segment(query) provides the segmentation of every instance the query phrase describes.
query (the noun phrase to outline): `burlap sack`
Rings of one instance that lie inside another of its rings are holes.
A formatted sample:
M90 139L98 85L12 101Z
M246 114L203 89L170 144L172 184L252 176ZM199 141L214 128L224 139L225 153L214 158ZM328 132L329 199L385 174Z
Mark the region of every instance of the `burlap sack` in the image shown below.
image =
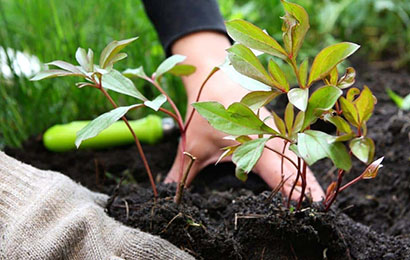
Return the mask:
M163 239L122 225L106 215L104 211L104 204L107 200L107 195L92 192L69 179L68 177L56 172L40 170L20 162L6 155L0 151L0 259L141 259L193 259L193 257L182 251Z

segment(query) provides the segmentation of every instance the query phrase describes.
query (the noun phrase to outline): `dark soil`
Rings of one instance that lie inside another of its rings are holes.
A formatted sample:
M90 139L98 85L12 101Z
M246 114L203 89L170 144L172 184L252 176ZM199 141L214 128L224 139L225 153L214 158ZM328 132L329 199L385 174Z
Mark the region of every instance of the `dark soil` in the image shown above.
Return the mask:
M174 185L158 185L160 198L154 203L147 178L136 150L133 146L97 151L78 151L59 154L46 151L41 144L41 137L29 139L22 149L6 149L7 154L42 169L56 170L67 175L91 189L111 194L120 177L126 174L125 183L121 188L119 195L108 210L113 217L127 225L161 236L200 259L410 259L410 120L410 113L398 110L385 93L385 88L389 87L404 97L410 91L410 77L409 73L377 70L359 66L357 87L368 85L378 100L374 114L368 123L369 135L376 142L376 158L385 155L383 166L376 179L361 181L340 194L332 210L328 213L323 213L319 205L305 205L305 209L299 212L291 212L282 205L280 193L268 202L269 192L266 185L253 174L245 185L234 178L234 167L230 164L209 167L203 171L195 181L191 189L185 193L183 203L178 207L173 203ZM166 139L156 146L144 146L158 184L171 166L176 149L177 137ZM312 167L324 188L335 178L335 173L329 161L323 160ZM352 171L346 175L346 181L358 175L365 167L356 161ZM275 110L282 110L284 105L279 102L273 106Z

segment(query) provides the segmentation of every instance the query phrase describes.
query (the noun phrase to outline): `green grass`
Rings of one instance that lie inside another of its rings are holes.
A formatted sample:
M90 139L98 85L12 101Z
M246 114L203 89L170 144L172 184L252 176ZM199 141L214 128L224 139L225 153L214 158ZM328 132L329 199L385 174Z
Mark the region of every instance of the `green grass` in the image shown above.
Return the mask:
M44 63L57 59L75 62L74 55L77 47L92 48L96 54L100 53L106 44L113 40L141 36L138 40L127 48L128 58L118 64L118 69L133 68L143 65L148 73L152 72L164 58L164 53L153 28L146 16L141 2L134 0L72 0L68 1L52 0L0 0L0 46L9 47L35 55ZM339 1L321 0L293 0L305 7L311 18L311 28L300 56L312 57L324 46L342 40L347 40L360 43L362 47L360 53L374 59L378 59L387 53L392 52L401 57L396 64L408 66L410 58L410 6L406 0L343 0ZM51 79L38 82L31 82L25 78L16 76L6 80L0 76L0 150L3 145L17 146L29 136L38 135L51 125L81 119L90 119L111 108L98 91L91 89L75 89L75 78ZM279 0L219 0L221 10L225 19L240 18L246 19L265 29L277 39L281 39L281 21L277 18L283 15L283 10ZM186 99L180 80L170 77L164 81L165 88L175 100L179 107L184 111ZM136 81L136 85L150 98L156 94L151 87L140 81ZM115 95L121 104L128 104L134 101L129 98ZM138 117L147 112L142 112L131 116Z

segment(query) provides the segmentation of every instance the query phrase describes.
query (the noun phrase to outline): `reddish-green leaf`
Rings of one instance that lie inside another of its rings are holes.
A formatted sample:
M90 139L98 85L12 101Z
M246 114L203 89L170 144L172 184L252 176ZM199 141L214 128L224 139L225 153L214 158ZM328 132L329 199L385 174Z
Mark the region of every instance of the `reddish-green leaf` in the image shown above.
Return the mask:
M102 84L103 88L112 90L113 91L123 94L131 96L143 101L147 101L147 98L139 92L132 81L116 70L113 69L108 73L103 74L102 79Z
M286 129L284 121L273 111L272 110L272 114L273 116L274 122L279 131L282 135L286 135Z
M354 105L355 105L358 112L359 120L360 123L366 122L370 117L373 111L374 107L374 99L372 93L368 87L364 85L364 88L361 93L359 97L354 101Z
M274 90L272 91L254 91L249 93L242 98L241 103L245 104L246 105L250 108L255 111L255 110L259 109L264 106L270 102L279 95L281 94L281 92Z
M238 19L237 19L226 22L226 27L229 35L236 41L250 48L264 52L278 57L286 60L286 53L284 49L271 37L259 28L256 26L246 21Z
M336 66L330 71L329 78L329 83L327 84L332 85L336 86L338 81L338 71Z
M299 70L298 74L300 83L302 86L303 87L305 87L307 82L307 78L308 66L309 64L308 59L305 59L301 64L299 68Z
M169 57L160 64L157 69L155 73L155 78L158 79L164 74L168 72L174 68L177 64L185 60L186 58L185 56L176 54Z
M274 82L268 73L255 55L250 49L245 46L241 44L236 44L228 49L228 56L233 66L236 70L242 74L259 81L267 85L276 87Z
M293 125L292 134L293 135L300 131L303 125L304 120L304 116L305 114L303 111L299 111L298 114L297 114Z
M137 37L119 41L116 40L108 44L104 49L101 54L100 59L100 69L104 69L108 67L110 62L116 55L118 53L128 45L137 39L139 38Z
M84 77L84 75L82 74L75 74L71 72L64 70L53 69L53 70L40 71L40 72L36 74L33 78L29 79L32 81L36 81L48 78L60 77L67 76L79 76Z
M83 74L83 73L80 69L73 65L67 62L59 60L45 64L48 65L52 65L58 67L62 69L70 72L74 74Z
M305 36L310 26L309 23L309 18L307 13L304 8L297 4L281 0L286 12L285 21L286 22L287 17L297 20L297 24L293 27L289 26L290 31L292 40L292 52L290 53L292 58L297 56L297 54L303 42Z
M293 124L294 118L294 108L292 104L290 103L288 103L286 107L284 117L286 125L287 131L288 133L292 133Z
M83 128L77 133L77 137L75 143L78 148L83 141L89 139L98 135L102 131L107 128L122 117L131 109L141 105L132 105L125 107L119 107L101 115L92 121Z
M333 116L330 114L326 114L324 117L325 120L330 122L334 125L335 125L337 129L339 132L348 133L352 132L350 125L341 117L339 116Z
M323 78L338 64L355 52L360 46L356 44L348 42L344 42L336 44L327 47L320 52L315 58L312 65L310 72L309 78L308 85L315 81Z
M270 59L269 62L268 68L269 72L272 77L276 82L277 83L276 86L286 92L290 91L289 90L289 84L284 73L281 69L273 59Z
M247 142L239 146L233 153L232 160L236 165L237 168L243 169L245 173L249 173L253 168L258 161L262 154L265 145L269 138L259 138Z
M330 109L334 106L336 102L343 92L339 88L332 86L323 86L315 91L310 97L305 115L304 122L302 129L304 129L316 120L321 113Z
M250 108L243 104L238 102L232 104L226 109L220 104L216 102L199 102L191 105L198 111L198 113L202 116L216 129L231 135L240 135L263 134L278 134L277 132L268 126L255 115Z
M348 100L343 97L340 97L339 101L340 101L341 108L343 112L343 116L352 124L357 127L361 126L360 125L358 119L358 114L356 108L352 102Z
M177 64L170 70L168 72L176 76L188 76L192 74L196 71L196 67L191 65L185 64Z
M352 102L355 98L356 96L360 94L360 90L357 88L351 88L347 91L346 98L346 99Z

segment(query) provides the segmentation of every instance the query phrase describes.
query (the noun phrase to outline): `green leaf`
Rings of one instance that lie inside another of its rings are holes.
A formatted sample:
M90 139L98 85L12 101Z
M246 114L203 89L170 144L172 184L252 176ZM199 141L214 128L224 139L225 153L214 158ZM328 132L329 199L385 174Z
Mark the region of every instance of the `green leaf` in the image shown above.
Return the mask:
M100 56L100 62L99 64L101 69L105 69L108 67L110 62L116 55L118 53L128 45L137 39L139 38L137 37L119 41L113 41L106 46L102 52Z
M59 60L45 64L48 65L52 65L60 68L61 69L68 71L74 74L83 74L83 73L80 69L73 65L67 62Z
M336 125L337 130L344 133L351 133L352 131L350 126L342 117L338 116L333 116L330 114L326 114L324 117L325 120L331 122L335 127Z
M350 141L349 146L353 154L361 161L367 164L373 160L375 150L375 146L373 140L369 138L363 137L358 137Z
M53 70L40 71L40 72L36 74L33 78L29 79L32 81L36 81L48 78L60 77L69 76L79 76L84 77L84 75L82 74L75 74L71 72L64 70L53 69Z
M128 78L136 77L143 78L141 79L146 79L148 77L144 71L143 67L141 65L140 67L133 69L127 69L121 73Z
M348 153L346 147L342 143L338 142L334 142L335 137L319 131L311 130L307 130L303 133L298 133L298 139L297 146L299 155L310 165L321 159L326 158L330 158L335 166L340 169L344 170L349 171L351 167L351 159Z
M299 68L299 73L298 73L300 84L303 86L301 87L306 87L307 79L308 66L309 64L308 59L305 59L301 64Z
M269 60L268 69L270 74L272 78L276 81L275 84L278 88L283 90L284 92L288 92L289 90L289 84L286 78L284 73L281 69L273 59L271 59Z
M170 70L168 72L176 76L188 76L192 74L196 71L196 67L191 65L185 64L177 64Z
M179 63L185 60L186 58L185 56L181 55L172 55L161 63L158 67L155 73L156 80L157 79L158 79L164 74L168 72L172 69Z
M228 55L229 59L236 70L242 74L249 77L259 81L265 84L271 86L275 86L274 82L263 66L258 59L250 49L245 46L241 44L235 44L227 50L229 54Z
M244 104L237 102L232 104L226 109L220 104L216 102L198 102L191 105L198 111L198 113L203 117L216 129L231 135L241 135L264 134L278 134L277 132L268 126L262 121Z
M151 108L155 111L158 111L159 109L167 100L166 96L162 94L161 94L154 99L155 100L150 101L148 100L144 101L144 105Z
M335 141L338 142L345 142L350 140L355 137L355 133L354 132L350 132L350 133L342 135L336 137Z
M107 128L117 121L127 113L131 109L141 105L130 105L132 106L120 107L115 109L101 115L92 121L83 128L77 133L77 137L75 143L78 148L83 141L91 138L96 136L105 129Z
M374 107L374 99L372 93L368 87L364 85L364 88L361 93L359 97L354 101L354 105L355 105L358 112L359 120L360 124L367 121L370 117L373 111Z
M265 145L269 138L259 138L247 142L239 146L233 153L232 160L236 165L236 167L242 169L245 173L249 173L253 168L256 164L261 156Z
M327 47L320 52L315 58L312 65L310 72L309 78L308 85L315 81L323 78L338 64L344 60L356 51L360 46L356 44L348 42L343 42L341 43L335 44Z
M302 129L304 129L316 120L318 116L316 112L321 111L326 111L330 109L334 106L336 102L343 93L339 88L332 86L323 86L315 91L310 97L305 115L304 122Z
M75 54L76 59L78 63L79 63L83 70L87 72L91 72L92 70L92 61L90 62L89 58L85 49L81 48L78 48Z
M287 130L288 133L292 133L293 124L294 118L294 108L292 104L290 103L288 103L286 107L284 116Z
M93 53L92 49L89 48L87 54L88 61L89 63L89 68L88 66L89 72L95 71L94 70L94 51Z
M246 105L251 109L254 111L259 109L269 103L275 98L282 93L274 90L272 91L255 91L251 92L244 96L240 102Z
M275 125L278 129L279 131L282 135L286 135L286 129L284 121L273 111L272 112L272 113Z
M309 90L307 89L298 88L294 88L290 90L287 95L290 103L291 103L300 110L303 111L305 111L307 107L309 95Z
M361 126L360 125L358 119L358 114L356 108L352 102L348 100L343 97L340 97L339 101L343 112L343 116L353 125L357 127Z
M238 167L236 167L235 170L235 174L236 178L243 182L247 182L246 181L248 178L248 176L244 170Z
M303 7L299 5L285 1L281 1L288 16L292 16L291 17L297 20L297 25L291 28L292 48L291 57L296 57L305 37L306 33L310 27L309 22L309 18L307 13ZM286 15L285 18L286 19Z
M348 90L347 93L346 97L347 99L348 100L352 102L355 98L356 96L360 94L360 90L357 88L352 88Z
M305 113L303 111L299 111L297 115L296 116L293 126L292 131L292 135L293 135L300 131L303 125L304 117Z
M231 65L229 60L228 57L227 57L225 62L221 65L217 67L215 67L220 69L232 80L246 89L252 91L271 91L272 89L271 87L259 81L255 80L240 73Z
M117 62L121 60L126 58L128 55L125 53L118 53L107 63L106 68L112 68L113 65Z
M102 75L102 86L106 89L108 89L116 92L134 97L140 100L145 101L148 99L144 96L137 90L132 81L123 75L118 71L113 69L108 73Z
M338 71L336 66L330 71L329 78L329 85L333 85L336 86L338 81Z
M355 68L349 67L346 70L346 72L339 80L337 84L337 88L338 87L342 89L343 89L347 88L351 86L355 83L355 79L356 73L354 69Z
M286 59L286 53L284 49L280 46L278 42L256 26L246 21L238 19L237 19L226 22L226 27L229 35L236 41L250 48L279 57L279 58Z

